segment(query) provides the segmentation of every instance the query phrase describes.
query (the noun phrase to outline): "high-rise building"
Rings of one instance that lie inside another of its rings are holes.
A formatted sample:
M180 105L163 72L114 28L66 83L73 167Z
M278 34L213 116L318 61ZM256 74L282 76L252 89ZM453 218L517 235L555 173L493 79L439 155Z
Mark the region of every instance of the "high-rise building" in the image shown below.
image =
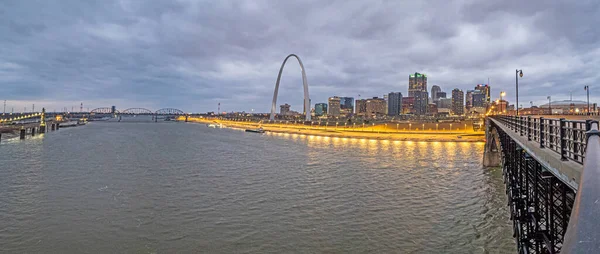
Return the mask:
M446 109L450 109L452 106L452 99L450 98L441 98L438 100L437 107L438 109L442 109L442 108Z
M315 116L319 116L326 115L328 110L328 104L326 103L319 103L315 104Z
M486 100L486 96L484 93L480 92L477 92L472 94L472 107L481 107L485 108L487 104Z
M427 92L427 77L425 74L421 74L416 72L413 74L409 75L409 83L408 96L410 97L414 97L414 92L417 91Z
M491 87L487 84L478 84L475 88L475 90L478 90L482 92L485 96L485 100L486 106L489 105L490 105L491 101L490 95L491 91Z
M437 92L436 95L436 97L438 100L442 98L447 98L447 96L446 92Z
M346 115L355 113L354 112L354 98L352 97L340 97L340 113Z
M402 110L402 114L414 114L415 112L414 108L415 98L413 97L403 97L402 100L402 104L401 108Z
M390 92L388 95L388 100L387 104L388 106L388 110L387 114L391 116L396 116L402 114L402 94L399 92Z
M439 92L441 92L441 88L439 86L435 85L433 85L431 89L431 95L433 103L437 102L439 98L438 95Z
M428 108L428 92L424 91L414 91L414 106L415 112L413 112L417 115L423 115L427 114Z
M291 105L290 105L286 103L287 104L280 105L280 115L289 115L290 113L290 109Z
M111 114L115 114L116 112L116 106L112 106L111 109Z
M338 117L340 114L341 109L340 106L340 98L336 96L332 97L331 96L328 100L329 105L328 108L328 115L331 116Z
M475 93L475 90L467 90L465 98L465 108L466 108L468 112L473 105L473 93Z
M455 88L452 92L452 111L454 115L464 115L464 93L461 89Z
M367 115L369 116L385 114L385 109L386 105L385 104L385 100L382 98L374 97L366 100L366 107Z
M367 109L366 104L367 100L365 99L358 99L360 100L356 100L356 113L359 115L366 115Z

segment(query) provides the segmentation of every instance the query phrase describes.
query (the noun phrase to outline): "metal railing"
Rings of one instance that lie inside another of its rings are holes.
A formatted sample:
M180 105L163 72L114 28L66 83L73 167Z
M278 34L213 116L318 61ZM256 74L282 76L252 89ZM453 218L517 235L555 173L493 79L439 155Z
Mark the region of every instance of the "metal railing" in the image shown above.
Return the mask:
M563 118L559 119L547 119L542 117L536 118L529 116L494 116L493 118L499 121L510 128L509 129L522 136L526 136L529 141L538 143L541 148L547 148L559 154L564 161L570 160L582 164L584 161L587 141L586 132L589 131L592 123L598 123L598 121L592 120L567 120Z
M539 144L541 148L547 148L559 154L564 161L570 160L583 165L582 171L575 198L565 231L563 231L564 237L561 252L566 253L599 253L600 247L600 224L597 220L600 216L600 183L600 139L599 122L595 120L583 120L568 121L564 119L556 119L534 118L527 116L516 117L512 116L493 116L497 120L519 135L526 136L528 140ZM564 200L558 204L564 208L566 204ZM552 204L553 209L557 208L556 204ZM553 245L546 242L547 247ZM550 200L555 200L553 195ZM545 253L554 253L550 251Z

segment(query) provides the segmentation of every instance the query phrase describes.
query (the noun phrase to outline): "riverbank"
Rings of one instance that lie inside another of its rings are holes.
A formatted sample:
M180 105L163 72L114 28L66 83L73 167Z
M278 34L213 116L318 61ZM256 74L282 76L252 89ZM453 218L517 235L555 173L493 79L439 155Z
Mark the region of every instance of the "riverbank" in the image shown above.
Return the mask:
M485 142L485 137L484 132L466 131L396 131L384 126L373 126L365 129L359 128L343 128L325 127L285 124L262 124L254 123L218 120L196 118L192 118L187 121L207 124L214 123L223 125L226 127L245 129L253 129L261 127L268 132L320 136L349 138L384 140L442 142Z

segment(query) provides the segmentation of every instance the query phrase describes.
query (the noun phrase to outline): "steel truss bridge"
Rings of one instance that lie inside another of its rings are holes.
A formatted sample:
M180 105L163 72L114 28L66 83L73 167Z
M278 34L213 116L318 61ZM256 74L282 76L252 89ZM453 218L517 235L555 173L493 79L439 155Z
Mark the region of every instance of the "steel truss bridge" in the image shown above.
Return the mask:
M186 113L181 110L173 108L164 108L154 111L144 108L130 108L120 111L116 109L113 113L113 109L108 107L101 108L97 108L90 111L90 113L97 114L105 114L128 115L185 115Z
M600 253L600 133L598 129L598 121L568 121L564 119L552 119L506 116L494 116L486 120L486 144L484 156L484 166L502 166L508 204L513 224L513 230L519 253Z

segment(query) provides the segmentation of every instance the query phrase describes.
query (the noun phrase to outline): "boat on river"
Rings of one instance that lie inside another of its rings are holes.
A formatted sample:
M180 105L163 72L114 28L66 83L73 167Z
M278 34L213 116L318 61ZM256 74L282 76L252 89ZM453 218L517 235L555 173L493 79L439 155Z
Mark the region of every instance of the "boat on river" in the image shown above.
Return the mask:
M263 128L261 127L260 127L256 129L247 129L244 131L248 132L259 133L263 133L265 132Z

